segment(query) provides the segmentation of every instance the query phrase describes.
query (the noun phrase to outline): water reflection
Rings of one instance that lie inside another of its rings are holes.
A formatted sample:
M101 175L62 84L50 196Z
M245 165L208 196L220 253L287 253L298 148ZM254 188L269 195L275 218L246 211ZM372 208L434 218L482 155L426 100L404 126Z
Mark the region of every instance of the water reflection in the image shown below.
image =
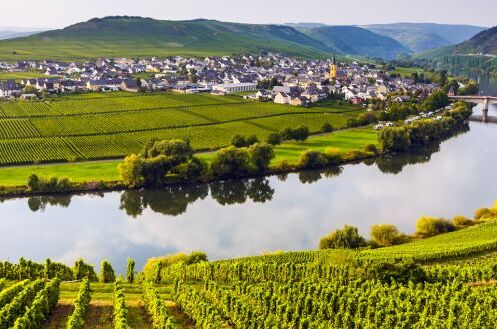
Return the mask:
M80 256L97 265L104 258L109 259L120 273L125 272L127 256L135 258L139 268L148 257L181 251L203 250L213 259L259 254L269 250L297 250L314 248L322 235L345 224L357 226L362 234L368 235L371 225L381 223L393 223L403 232L410 233L415 229L415 219L422 215L450 217L457 215L470 216L476 208L492 204L497 197L497 186L493 180L497 159L496 125L471 123L471 131L443 142L439 147L433 146L395 157L383 158L321 171L308 171L264 178L175 187L162 190L132 191L62 196L47 196L31 198L4 199L0 206L0 259L16 260L20 257L41 261L47 257L70 264Z
M256 203L263 203L270 202L273 198L275 191L267 177L260 178L231 180L215 182L208 184L197 184L174 186L161 189L129 190L121 193L119 209L123 210L127 216L134 218L142 216L145 210L149 209L155 213L173 217L179 216L187 212L189 205L205 200L209 196L220 205L225 206L247 203L249 201ZM374 159L367 159L361 163L367 166L376 166L383 174L400 174L406 166L429 162L433 153L440 152L440 144L436 143L406 153L381 157ZM70 206L73 195L46 195L27 198L28 208L33 212L44 211L47 206L66 208ZM343 171L343 167L331 167L320 170L308 170L297 173L300 184L313 184L322 179L331 179L340 175ZM285 182L288 178L288 174L281 174L275 177L280 181ZM105 197L105 193L94 193L93 196ZM469 131L468 128L463 130L459 134Z
M267 178L256 178L258 179L224 181L207 184L187 185L170 187L158 190L136 190L126 191L121 194L120 205L120 209L124 210L128 216L135 218L143 214L143 211L148 208L157 213L170 216L178 216L186 212L189 204L205 199L209 194L210 189L211 197L221 205L244 204L248 199L258 203L264 203L272 200L274 189L271 187Z

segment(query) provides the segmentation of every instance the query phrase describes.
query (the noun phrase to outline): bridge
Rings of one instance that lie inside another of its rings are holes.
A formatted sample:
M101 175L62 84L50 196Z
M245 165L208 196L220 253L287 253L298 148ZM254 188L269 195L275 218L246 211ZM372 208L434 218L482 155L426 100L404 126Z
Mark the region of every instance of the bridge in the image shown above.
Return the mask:
M449 96L449 99L455 101L464 101L470 103L472 103L483 104L482 115L483 116L472 116L472 120L479 119L480 122L481 121L485 122L489 122L489 118L488 113L490 103L491 104L497 104L497 97L487 96L480 96L477 95L473 96ZM491 122L492 121L496 121L496 118L492 118Z

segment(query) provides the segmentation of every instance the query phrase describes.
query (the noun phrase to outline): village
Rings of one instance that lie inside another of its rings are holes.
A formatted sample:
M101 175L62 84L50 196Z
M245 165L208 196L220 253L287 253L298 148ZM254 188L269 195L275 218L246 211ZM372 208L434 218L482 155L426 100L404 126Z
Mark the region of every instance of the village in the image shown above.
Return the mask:
M370 65L353 62L347 64L336 62L335 56L328 60L304 60L277 54L269 53L265 55L210 57L202 59L181 57L141 59L101 59L79 63L69 63L50 60L36 61L20 61L14 64L0 63L0 72L16 73L21 72L43 74L42 78L0 81L0 98L35 98L45 94L59 94L89 92L112 92L116 91L137 92L155 92L168 91L184 93L210 93L216 95L238 94L250 99L300 106L307 106L331 97L344 100L356 104L370 104L377 101L387 101L404 102L414 96L418 99L424 99L439 86L433 83L420 83L408 78L398 76Z

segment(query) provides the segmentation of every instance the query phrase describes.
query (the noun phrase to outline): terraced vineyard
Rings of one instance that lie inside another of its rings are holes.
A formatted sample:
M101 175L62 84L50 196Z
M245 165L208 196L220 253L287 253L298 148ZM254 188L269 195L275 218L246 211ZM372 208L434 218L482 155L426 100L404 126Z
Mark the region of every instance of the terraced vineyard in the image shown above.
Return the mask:
M288 127L294 128L300 125L307 125L311 132L318 132L324 123L328 122L335 128L345 128L347 120L358 115L361 109L349 105L318 107L307 109L267 103L249 102L237 97L223 97L207 95L157 94L140 95L123 93L114 94L88 94L65 96L39 101L0 101L0 165L120 158L137 151L147 142L154 138L164 139L177 138L189 139L196 150L209 150L228 145L235 134L250 135L254 134L263 139L273 132Z
M56 279L42 279L48 273L58 273L68 279L80 271L55 263L37 264L23 261L18 264L0 263L0 277L5 276L11 280L13 276L33 276L25 281L10 281L0 278L0 328L94 328L331 328L494 328L497 323L497 290L495 284L497 277L497 258L483 259L477 264L424 265L402 264L401 259L444 260L458 258L461 254L477 256L488 251L497 251L497 221L490 221L484 224L397 247L355 252L339 250L291 253L208 262L200 261L190 265L181 262L177 255L172 258L155 258L140 276L141 283L127 284L120 280L114 283L101 283L89 280L60 282Z

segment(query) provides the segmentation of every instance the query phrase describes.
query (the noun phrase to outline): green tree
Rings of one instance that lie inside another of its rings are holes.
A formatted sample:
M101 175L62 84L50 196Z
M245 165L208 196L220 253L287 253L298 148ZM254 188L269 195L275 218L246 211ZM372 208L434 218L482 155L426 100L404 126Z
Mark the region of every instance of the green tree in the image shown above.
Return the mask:
M324 168L328 163L326 157L322 152L314 150L306 150L300 154L299 161L299 165L301 168L308 169L317 169Z
M447 219L431 217L427 216L422 216L416 223L416 235L425 238L434 236L440 234L454 231L455 229L454 225Z
M139 187L143 182L143 159L139 156L135 154L131 154L124 159L123 163L119 164L118 168L121 178L126 185L130 187Z
M280 133L271 133L267 138L267 143L274 145L278 145L281 144L282 140Z
M319 243L319 249L356 249L367 246L366 240L361 236L360 236L356 227L345 225L343 229L338 229L332 232L328 235L322 238Z
M373 241L377 243L381 246L392 246L403 242L404 239L401 239L401 235L395 225L382 224L380 225L373 225L371 229L371 234Z
M115 273L111 265L107 260L103 260L101 264L101 270L99 280L103 283L110 283L115 282L116 278Z
M247 144L247 142L244 136L239 135L235 135L232 140L230 144L238 148L245 147Z
M219 150L215 155L212 161L211 168L212 174L217 177L224 178L235 177L239 177L244 176L250 173L252 169L251 160L250 154L248 148L237 148L231 145L230 147Z
M410 146L410 137L408 132L405 128L401 127L387 127L381 130L378 136L378 140L380 144L382 150L386 152L400 152L408 150Z
M135 279L135 264L136 264L134 260L130 258L128 258L127 263L127 271L126 275L127 281L129 284L133 284Z
M265 143L255 143L249 147L249 150L252 162L255 168L259 173L263 173L269 166L271 161L275 157L274 148L272 145Z

